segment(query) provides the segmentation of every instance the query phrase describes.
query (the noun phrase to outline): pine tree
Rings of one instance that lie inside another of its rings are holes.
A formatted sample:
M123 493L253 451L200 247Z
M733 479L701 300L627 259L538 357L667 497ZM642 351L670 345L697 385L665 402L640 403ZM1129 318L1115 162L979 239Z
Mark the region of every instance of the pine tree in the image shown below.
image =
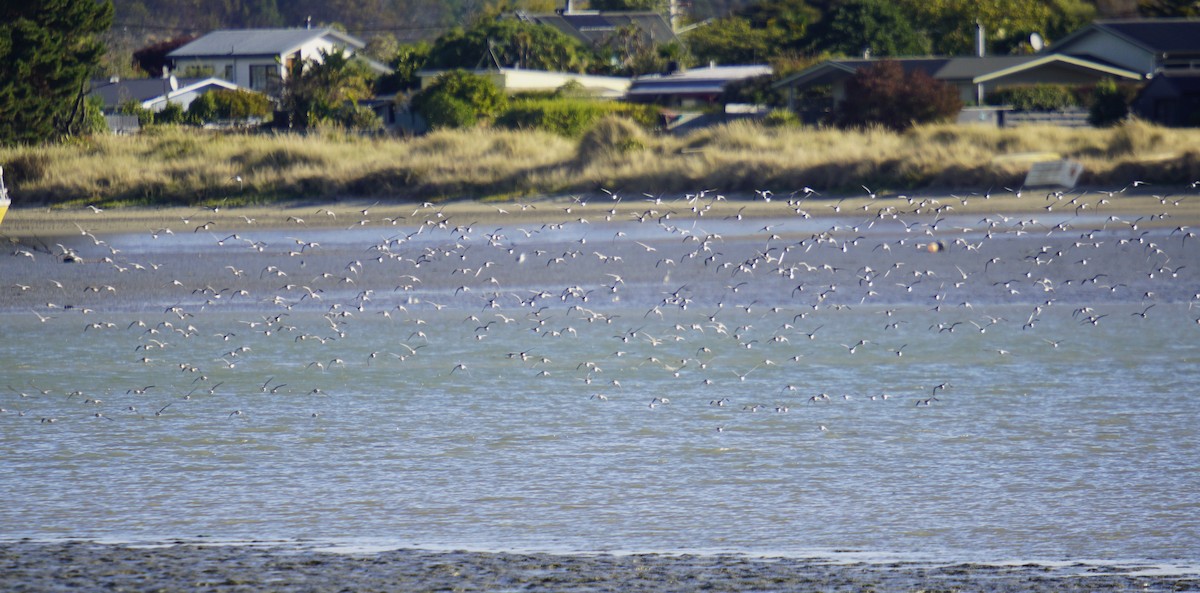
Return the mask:
M113 14L112 0L29 0L22 2L5 2L0 8L0 145L47 142L78 132L84 120L84 101L89 78L106 50L98 35L110 27Z

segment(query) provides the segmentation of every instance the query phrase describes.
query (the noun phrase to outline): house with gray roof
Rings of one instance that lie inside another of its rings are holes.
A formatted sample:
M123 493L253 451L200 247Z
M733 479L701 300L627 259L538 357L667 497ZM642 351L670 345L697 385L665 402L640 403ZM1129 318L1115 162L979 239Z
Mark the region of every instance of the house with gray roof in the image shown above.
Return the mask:
M366 46L364 42L348 34L329 27L321 28L299 28L220 30L211 32L168 53L167 57L173 61L175 71L184 73L203 72L246 88L276 96L289 69L297 61L322 59L322 55L340 49L352 55ZM385 74L388 67L368 60L372 68Z
M200 95L216 89L235 90L246 90L233 83L215 77L203 78L177 78L170 76L165 78L125 79L116 78L92 80L89 95L98 97L103 101L105 114L114 112L121 106L130 102L135 102L141 107L155 112L160 111L169 103L179 104L185 111L190 105Z
M989 90L1014 85L1045 84L1093 84L1104 78L1138 82L1144 77L1138 72L1121 68L1110 64L1062 54L1036 54L1021 56L886 58L898 62L906 72L922 71L935 79L954 85L965 105L982 105ZM845 98L845 84L859 69L884 60L856 58L828 60L777 81L774 86L787 92L789 107L814 120ZM806 105L800 98L818 88L827 88L828 92Z
M645 75L634 78L625 96L626 101L681 107L709 105L717 101L728 85L735 82L772 74L773 70L770 65L749 65L727 66L711 65L706 67L681 69L670 73Z
M1164 71L1177 71L1200 70L1200 19L1189 18L1100 20L1071 34L1047 48L1047 52L1070 55L1097 62L1107 63L1123 69L1137 72L1148 78Z
M621 41L623 35L632 35L632 40L645 47L651 47L678 40L670 22L661 13L649 11L610 11L576 10L571 1L567 0L564 8L551 13L526 13L518 10L515 17L523 21L550 26L576 39L593 48L599 49Z

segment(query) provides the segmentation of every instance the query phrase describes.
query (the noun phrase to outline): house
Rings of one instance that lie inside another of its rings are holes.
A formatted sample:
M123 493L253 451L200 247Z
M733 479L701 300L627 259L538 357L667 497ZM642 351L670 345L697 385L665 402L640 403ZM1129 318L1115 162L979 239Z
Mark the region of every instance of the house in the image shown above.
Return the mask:
M1065 54L1052 53L1020 56L989 56L900 58L896 60L906 72L920 70L934 78L954 85L965 105L982 105L989 89L1013 85L1044 84L1092 84L1106 78L1131 81L1143 81L1142 73L1102 62ZM790 109L800 111L810 119L815 119L820 111L827 110L845 98L845 83L861 68L880 61L875 59L837 59L826 61L777 81L773 87L786 90ZM829 92L817 101L806 104L800 98L820 87L827 87Z
M532 14L518 11L515 16L523 21L547 25L577 39L596 50L614 43L625 43L627 35L632 34L632 41L643 47L651 47L678 40L671 24L662 14L650 11L609 11L575 10L572 0L567 0L564 8L551 13Z
M1147 79L1161 72L1187 71L1200 69L1200 19L1184 18L1157 19L1100 20L1071 34L1047 48L1047 52L1069 55L1097 62L1110 64L1121 69L1137 72Z
M621 77L587 75L567 72L556 72L499 67L475 70L473 74L487 78L493 82L497 88L509 94L525 92L551 92L570 82L578 82L586 92L601 98L621 98L630 87L630 79ZM442 70L422 70L417 73L423 89L446 71Z
M204 72L249 89L277 96L289 69L297 60L320 60L323 53L342 50L352 54L365 47L365 42L330 27L320 28L300 28L221 30L211 32L168 53L167 57L173 61L175 71L184 73ZM384 65L368 60L372 68L382 74L390 70Z
M1193 127L1200 126L1200 70L1169 69L1160 71L1139 93L1132 103L1131 110L1142 118L1162 125L1176 127Z
M99 97L103 102L105 115L115 113L121 106L130 102L135 102L142 108L156 112L160 111L169 103L179 104L185 111L196 97L215 89L236 90L245 90L235 84L219 78L178 78L171 76L164 78L130 79L115 78L92 80L89 95Z
M682 107L709 105L716 103L729 84L751 78L770 75L774 70L768 65L719 66L711 65L706 67L683 69L671 73L647 75L634 78L625 97L626 101L655 103L660 105Z

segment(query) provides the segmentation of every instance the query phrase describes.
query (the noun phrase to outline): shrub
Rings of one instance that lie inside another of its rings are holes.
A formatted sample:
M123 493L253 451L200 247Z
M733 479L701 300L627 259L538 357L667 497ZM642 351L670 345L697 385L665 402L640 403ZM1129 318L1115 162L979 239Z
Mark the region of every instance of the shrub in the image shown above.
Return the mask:
M122 103L117 107L117 113L124 115L133 115L137 117L140 126L147 126L155 121L155 113L149 109L142 107L140 103L136 101L130 100Z
M492 118L505 106L506 98L490 79L461 70L455 70L443 74L427 87L414 96L411 103L415 111L421 113L432 128L460 128L475 125L479 120Z
M762 120L763 125L767 127L796 127L802 124L799 118L793 111L785 109L773 109Z
M896 131L903 131L919 123L929 123L950 119L962 109L962 102L954 86L934 79L923 71L917 70L906 73L898 61L886 60L868 67L860 68L846 84L846 99L839 104L835 114L835 123L842 127L866 127L877 124Z
M164 125L177 124L184 123L187 119L183 107L177 103L167 102L163 109L154 114L153 119L155 124Z
M988 103L992 105L1008 105L1017 110L1026 111L1057 111L1080 106L1080 101L1078 95L1072 87L1065 85L1043 84L1035 84L1006 87L992 92L988 97Z
M1105 127L1113 125L1125 119L1129 112L1129 105L1135 93L1131 87L1119 85L1111 79L1106 79L1099 82L1092 90L1088 121L1092 126Z

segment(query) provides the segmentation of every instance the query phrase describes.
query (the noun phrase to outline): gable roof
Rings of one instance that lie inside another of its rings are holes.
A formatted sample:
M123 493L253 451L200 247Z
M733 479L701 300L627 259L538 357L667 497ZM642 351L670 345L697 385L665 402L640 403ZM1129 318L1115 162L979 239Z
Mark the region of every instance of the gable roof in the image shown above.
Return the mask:
M1048 52L1069 52L1066 48L1081 38L1098 33L1116 37L1152 53L1165 54L1200 54L1200 19L1190 18L1165 18L1161 19L1135 19L1101 20L1072 33L1048 48Z
M168 53L169 58L194 58L239 55L237 56L273 56L293 53L309 42L326 37L335 45L357 49L366 47L362 41L352 36L329 27L318 29L293 28L279 29L262 29L218 30L209 33Z
M632 82L627 96L699 94L720 94L730 82L771 74L774 70L768 65L743 65L741 66L713 66L683 70L665 75L657 74L637 77Z
M177 78L174 89L169 78L124 79L99 79L91 81L91 90L88 94L100 97L106 107L115 107L127 101L135 101L143 105L165 97L196 91L210 86L234 90L242 89L238 85L215 77L207 78Z
M654 45L671 41L677 38L670 25L660 13L645 11L562 11L554 13L534 14L517 13L517 17L523 20L550 26L583 42L594 47L603 45L616 34L619 29L632 26L636 28L642 41Z
M1141 74L1108 64L1061 54L1042 55L936 58L868 59L829 60L780 80L773 86L780 88L787 86L805 86L827 84L850 77L860 68L886 60L898 61L906 73L921 69L935 79L949 82L977 84L997 81L1003 78L1047 67L1052 67L1081 72L1092 72L1104 75L1140 81Z
M1104 75L1134 80L1139 80L1143 77L1136 72L1092 60L1061 54L1047 54L1045 55L977 57L964 57L954 58L935 74L935 78L951 81L968 80L975 84L995 81L1016 74L1050 66L1083 72L1094 72Z
M952 58L940 57L920 57L916 58L893 58L873 59L865 58L828 60L787 76L773 84L774 89L789 86L804 86L828 84L852 76L860 68L886 60L899 62L905 72L923 71L933 77Z

